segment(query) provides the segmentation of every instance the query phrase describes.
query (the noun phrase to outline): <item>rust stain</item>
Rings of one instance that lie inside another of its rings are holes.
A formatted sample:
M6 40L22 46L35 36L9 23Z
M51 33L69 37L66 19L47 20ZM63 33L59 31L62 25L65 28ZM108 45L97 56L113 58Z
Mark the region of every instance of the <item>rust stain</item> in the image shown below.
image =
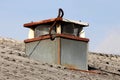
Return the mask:
M34 26L41 24L50 23L56 21L60 21L64 20L60 17L58 18L53 18L45 20L34 22L27 23L23 25L24 27L31 28Z
M66 38L69 39L81 41L88 42L90 40L87 38L83 38L69 34L57 34L58 37Z
M64 64L64 67L65 65L68 69L72 70L76 70L76 66L68 64Z
M56 37L60 37L69 39L81 41L86 42L90 41L89 40L88 38L83 38L71 35L65 34L56 34ZM50 35L48 34L46 35L42 35L42 36L30 39L27 39L23 41L26 43L32 42L40 40L50 39Z
M61 62L61 41L59 37L58 39L58 63L60 66Z
M48 39L51 37L48 35L42 35L42 36L30 39L28 39L24 40L25 43L34 42L35 41Z
M65 66L70 70L78 71L90 73L100 74L103 73L99 70L85 70L77 69L77 67L73 65L67 64L63 65Z
M71 70L84 72L97 74L101 74L102 72L99 70L82 70L74 68L67 68Z

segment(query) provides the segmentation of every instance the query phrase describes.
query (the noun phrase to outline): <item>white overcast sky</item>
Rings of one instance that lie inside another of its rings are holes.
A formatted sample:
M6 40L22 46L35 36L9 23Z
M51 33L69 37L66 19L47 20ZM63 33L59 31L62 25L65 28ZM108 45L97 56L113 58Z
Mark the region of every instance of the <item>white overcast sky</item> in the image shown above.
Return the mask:
M24 29L23 24L28 22L41 20L56 17L57 15L58 9L61 8L63 9L65 14L64 17L65 18L76 20L80 20L84 22L88 22L89 23L89 27L85 28L86 34L86 36L90 39L89 48L90 51L94 51L107 53L111 53L120 54L120 11L120 0L0 0L0 36L5 37L7 37L19 40L23 40L27 38L28 31L29 30L25 28Z

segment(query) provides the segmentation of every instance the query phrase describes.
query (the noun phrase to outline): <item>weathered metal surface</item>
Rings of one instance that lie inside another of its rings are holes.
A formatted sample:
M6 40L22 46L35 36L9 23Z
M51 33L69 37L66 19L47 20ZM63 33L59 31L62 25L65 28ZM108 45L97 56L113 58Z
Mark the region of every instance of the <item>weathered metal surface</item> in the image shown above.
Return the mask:
M46 25L40 25L35 28L34 35L35 37L39 37L40 36L49 34L49 29L50 31L49 27L50 29L50 25L44 24ZM55 29L54 27L51 31L52 35L54 33L55 35Z
M48 39L51 37L48 35L44 35L42 36L30 39L27 39L23 41L26 43L27 43L36 41Z
M56 64L60 64L65 66L71 69L79 69L86 70L88 69L87 60L87 53L88 43L84 41L75 40L67 38L62 37L58 36L60 37L55 38L55 40L51 41L50 39L38 40L37 41L35 40L34 42L30 42L26 43L26 54L31 56L29 57L32 58L36 60L38 60L42 62L52 63Z
M68 39L81 41L88 42L90 40L87 38L83 38L72 35L62 34L57 34L57 36Z
M65 22L72 23L80 25L83 25L85 27L89 26L89 24L85 22L78 21L66 19L63 18L64 23Z
M28 23L24 24L24 27L31 28L31 27L35 27L36 25L49 23L54 22L56 19L56 18L50 18L52 19L43 20L35 22ZM62 18L58 18L57 17L57 21L62 21Z
M57 20L58 21L69 23L75 23L73 24L83 25L85 27L89 25L88 23L78 21L70 20L59 17L60 18L55 19L57 18L46 19L48 20L42 20L40 21L27 23L23 25L24 27L31 28L36 27L38 25L42 24L46 24L47 22L47 24L50 23L51 23Z
M63 34L57 34L54 36L59 37L60 37L68 39L81 41L88 42L90 40L87 38L83 38L71 35ZM27 39L23 41L26 43L42 40L49 39L50 37L50 35L44 35L42 36L30 39Z
M86 37L84 35L81 37L81 31L82 31L83 27L87 27L89 24L84 22L71 20L66 19L62 18L64 14L63 10L60 8L58 12L58 14L57 18L55 18L44 20L41 21L28 23L24 24L24 27L30 28L33 30L30 33L30 38L32 38L33 39L28 39L24 41L26 44L26 54L31 58L38 60L42 62L52 63L64 65L68 67L68 68L75 69L79 69L86 70L88 69L87 62L87 53L88 43L89 39L85 38L82 38L82 37Z
M61 38L61 65L64 65L68 67L69 68L74 69L78 69L87 70L88 69L87 60L87 55L88 43L87 42L79 41L74 40L66 39Z
M58 62L58 53L57 55L58 51L58 40L56 39L53 41L49 40L51 39L47 39L45 40L40 40L40 42L38 41L27 43L26 44L26 54L29 56L31 54L30 58L41 61L42 62L53 63L57 64Z

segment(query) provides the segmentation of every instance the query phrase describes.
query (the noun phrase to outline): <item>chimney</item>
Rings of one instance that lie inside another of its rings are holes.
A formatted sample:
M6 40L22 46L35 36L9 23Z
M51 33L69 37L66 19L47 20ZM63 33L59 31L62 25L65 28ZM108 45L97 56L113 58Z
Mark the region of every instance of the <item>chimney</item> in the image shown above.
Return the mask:
M31 58L37 60L41 62L55 64L59 64L67 67L71 69L77 69L84 70L88 70L88 66L87 62L88 58L88 45L89 39L87 38L85 38L85 34L83 28L88 26L89 24L84 22L71 20L62 18L63 14L63 12L62 11L62 16L60 16L60 11L59 9L59 14L57 18L55 18L33 22L24 24L24 28L25 27L30 29L28 36L29 35L28 39L24 40L26 47L26 54Z

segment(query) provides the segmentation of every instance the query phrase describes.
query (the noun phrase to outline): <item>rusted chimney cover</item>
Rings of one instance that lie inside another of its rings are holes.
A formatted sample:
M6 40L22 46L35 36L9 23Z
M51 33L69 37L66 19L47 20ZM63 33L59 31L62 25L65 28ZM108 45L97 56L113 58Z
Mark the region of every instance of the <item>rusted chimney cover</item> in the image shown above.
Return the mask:
M52 19L48 19L34 22L26 23L25 22L24 27L31 28L34 26L42 24L51 23L55 21L56 19L56 18L50 18ZM57 18L57 20L58 21L70 23L72 23L84 26L85 27L89 26L89 24L84 22L76 21L62 18Z

